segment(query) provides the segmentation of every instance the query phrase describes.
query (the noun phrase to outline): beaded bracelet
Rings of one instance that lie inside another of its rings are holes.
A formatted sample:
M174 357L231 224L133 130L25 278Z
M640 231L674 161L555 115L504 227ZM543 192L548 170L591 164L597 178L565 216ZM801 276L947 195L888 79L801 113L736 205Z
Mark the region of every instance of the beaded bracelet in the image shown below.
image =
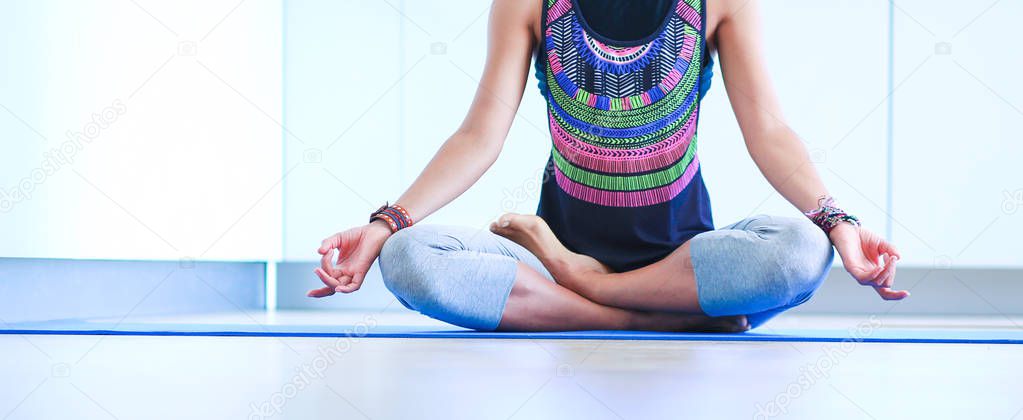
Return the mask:
M370 215L369 222L379 219L385 221L389 226L393 233L405 228L411 226L414 222L408 211L398 204L391 205L386 203Z
M830 196L823 196L818 201L819 208L804 213L812 222L823 230L826 234L830 234L831 230L841 222L847 222L860 227L860 222L858 218L845 212L845 211L838 207L834 199Z

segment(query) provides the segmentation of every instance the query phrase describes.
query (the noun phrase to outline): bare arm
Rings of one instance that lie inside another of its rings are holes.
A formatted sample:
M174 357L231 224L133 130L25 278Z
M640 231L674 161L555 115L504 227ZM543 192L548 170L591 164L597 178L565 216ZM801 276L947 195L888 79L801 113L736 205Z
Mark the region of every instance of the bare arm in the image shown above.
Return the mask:
M717 29L717 37L721 66L727 92L750 155L772 187L802 212L814 209L818 206L818 199L828 193L798 136L785 122L779 101L770 81L762 53L761 28L757 0L729 0L720 2L721 7L729 8ZM831 231L830 238L840 254L847 271L862 284L873 286L883 299L903 299L909 292L893 290L895 267L899 255L895 247L867 229L859 229L847 223L842 223Z
M452 201L471 187L497 159L519 106L528 76L534 43L533 32L539 3L517 0L495 0L490 14L488 52L484 72L468 114L456 132L447 140L415 181L397 202L407 209L416 220L420 220Z
M736 10L730 10L717 29L717 38L719 45L719 57L728 95L750 155L767 180L780 194L801 211L807 211L817 207L817 199L827 192L800 139L785 122L782 110L768 74L762 52L761 27L757 1L743 2L730 1L721 3Z
M494 0L490 16L487 56L484 73L467 116L454 134L445 142L413 184L396 200L418 222L453 200L470 188L497 159L520 103L527 79L534 43L534 29L539 20L540 3L520 0ZM321 256L321 265L315 272L325 286L310 291L308 296L320 298L332 295L336 292L350 293L359 289L367 272L391 233L386 224L378 221L337 233L323 240L318 252ZM338 251L336 265L333 261L334 250Z

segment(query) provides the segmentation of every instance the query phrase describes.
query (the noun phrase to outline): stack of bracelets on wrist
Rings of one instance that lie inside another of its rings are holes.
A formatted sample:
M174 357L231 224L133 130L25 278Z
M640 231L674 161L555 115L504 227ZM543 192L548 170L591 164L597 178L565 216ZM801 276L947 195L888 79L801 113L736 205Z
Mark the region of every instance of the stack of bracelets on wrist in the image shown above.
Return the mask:
M834 199L829 196L823 196L818 201L819 208L804 213L812 222L823 230L826 234L830 234L831 230L841 222L847 222L860 227L860 223L858 218L845 212L845 211L838 207Z
M396 204L392 205L386 203L370 215L370 223L378 219L385 221L389 225L390 229L393 233L410 226L414 223L407 210L401 206Z

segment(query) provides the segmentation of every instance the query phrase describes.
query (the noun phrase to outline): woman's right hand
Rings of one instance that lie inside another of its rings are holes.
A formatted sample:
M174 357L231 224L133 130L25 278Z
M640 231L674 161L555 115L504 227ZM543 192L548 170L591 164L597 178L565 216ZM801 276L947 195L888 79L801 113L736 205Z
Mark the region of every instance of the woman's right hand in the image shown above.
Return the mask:
M307 296L319 298L330 296L338 292L349 293L356 291L361 287L365 276L373 262L379 254L386 240L391 234L389 227L383 222L378 220L366 225L335 234L323 240L318 252L321 256L321 267L316 268L314 272L326 286L309 291ZM336 266L332 261L335 248L338 252Z

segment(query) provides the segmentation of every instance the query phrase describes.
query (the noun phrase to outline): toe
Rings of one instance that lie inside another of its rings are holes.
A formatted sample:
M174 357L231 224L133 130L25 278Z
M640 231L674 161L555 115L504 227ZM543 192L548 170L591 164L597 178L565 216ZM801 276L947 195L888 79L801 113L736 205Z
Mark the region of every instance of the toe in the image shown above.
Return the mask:
M735 333L747 331L749 328L746 317L742 315L738 316L721 317L719 325L721 332Z
M747 320L745 316L728 316L724 317L714 318L706 329L711 332L730 333L738 333L748 331L749 327Z
M520 236L522 232L518 219L521 215L513 213L506 213L490 224L490 231L498 235L514 240Z
M751 329L751 325L750 325L746 316L740 316L737 318L739 318L737 323L738 327L738 331L735 332L743 332L748 331Z
M508 228L509 228L524 232L529 232L535 234L539 234L543 233L545 225L542 219L535 215L527 214L509 214L508 217L509 224Z
M516 213L506 213L499 217L495 223L497 228L506 229L513 228L516 220L520 215Z
M507 213L501 216L496 223L499 228L524 232L533 232L538 225L538 217L534 215L530 215L513 213Z

